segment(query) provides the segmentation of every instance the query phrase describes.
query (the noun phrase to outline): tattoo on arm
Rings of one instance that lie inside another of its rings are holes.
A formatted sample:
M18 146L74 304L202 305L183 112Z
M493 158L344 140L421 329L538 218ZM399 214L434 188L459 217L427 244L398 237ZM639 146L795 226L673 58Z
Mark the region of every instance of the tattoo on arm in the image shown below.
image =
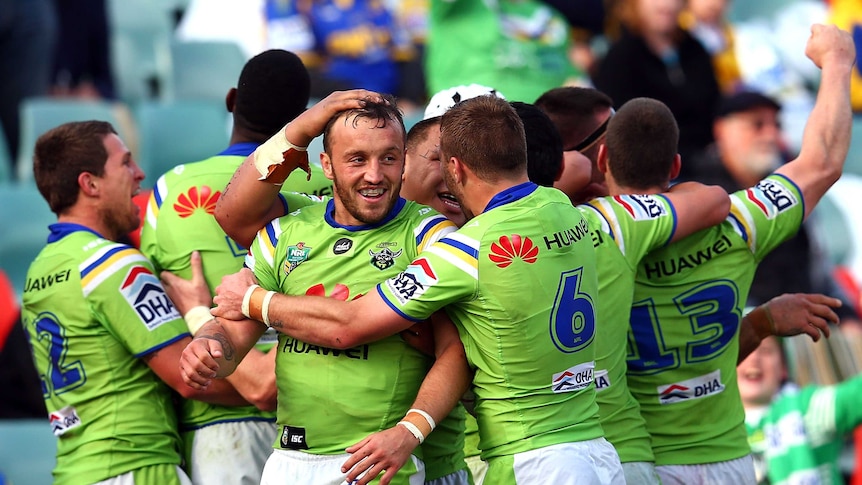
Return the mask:
M223 350L223 355L225 360L229 361L233 360L235 352L233 347L230 342L224 334L218 333L208 334L196 336L195 338L210 339L220 342L222 346Z

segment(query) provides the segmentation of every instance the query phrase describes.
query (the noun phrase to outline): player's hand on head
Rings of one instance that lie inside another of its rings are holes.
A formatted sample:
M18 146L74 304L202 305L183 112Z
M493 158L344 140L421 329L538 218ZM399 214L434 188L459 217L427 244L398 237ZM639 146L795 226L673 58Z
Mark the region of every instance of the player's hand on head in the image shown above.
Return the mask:
M383 97L378 93L362 89L344 91L335 91L314 105L297 118L294 124L303 133L298 141L302 141L306 138L310 140L323 133L324 129L331 118L338 113L347 110L362 108L367 101L378 102L383 102ZM292 141L289 133L287 139Z
M805 333L809 335L813 341L818 341L822 334L828 338L830 334L829 323L837 324L839 319L833 308L841 307L841 300L820 294L784 294L772 299L766 304L774 322L775 329L774 334L778 336L792 336Z
M184 279L168 271L161 272L160 278L167 294L176 307L179 312L184 315L192 308L198 306L210 307L212 303L211 295L204 276L201 257L199 251L194 251L190 257L192 276L191 280Z
M821 68L828 62L833 62L846 65L848 67L852 66L855 62L856 58L856 50L852 36L847 32L840 29L833 25L813 24L811 28L811 35L807 43L805 53L814 63L817 67Z
M342 467L342 472L347 473L346 482L352 484L365 485L382 473L380 484L385 485L389 484L396 474L403 466L419 443L415 436L408 431L405 427L397 425L386 430L370 435L358 443L345 449L351 456Z
M256 279L252 271L247 268L243 268L236 273L224 276L221 283L216 289L216 295L213 301L217 306L211 310L213 315L224 319L238 321L248 318L242 313L242 302L245 294L249 287L257 283Z
M184 349L180 359L180 368L183 380L186 384L195 389L200 390L207 388L216 376L219 369L219 363L214 359L222 357L223 353L222 344L217 340L203 336L193 339Z

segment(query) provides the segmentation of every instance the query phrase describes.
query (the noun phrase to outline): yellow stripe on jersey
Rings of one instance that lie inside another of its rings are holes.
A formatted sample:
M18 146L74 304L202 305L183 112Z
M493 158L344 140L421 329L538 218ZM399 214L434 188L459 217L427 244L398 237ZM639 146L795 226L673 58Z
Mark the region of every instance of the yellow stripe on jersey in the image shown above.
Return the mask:
M454 224L442 215L437 215L424 219L414 230L414 234L416 241L417 251L420 252L450 233L454 232L458 228Z
M79 265L82 287L84 296L87 296L105 280L121 269L134 262L149 262L137 249L125 245L117 244L111 244L101 249L95 254Z
M622 254L626 254L625 242L622 237L623 233L619 225L619 222L611 205L613 202L603 198L598 198L585 205L598 212L604 220L602 230L607 233L609 232L611 238L616 243Z
M478 262L479 242L473 239L455 232L450 234L428 248L428 251L439 256L449 263L463 271L475 279L478 279Z
M274 262L275 250L278 243L278 238L281 233L280 223L278 219L275 219L258 232L257 240L258 240L262 255L270 267L274 267Z
M753 254L756 250L756 227L754 219L748 208L742 200L735 194L730 196L731 204L731 208L730 213L727 219L730 221L735 231L746 243Z
M157 181L153 189L148 202L146 217L148 224L154 229L156 229L159 212L164 200L168 193L167 187L164 174Z

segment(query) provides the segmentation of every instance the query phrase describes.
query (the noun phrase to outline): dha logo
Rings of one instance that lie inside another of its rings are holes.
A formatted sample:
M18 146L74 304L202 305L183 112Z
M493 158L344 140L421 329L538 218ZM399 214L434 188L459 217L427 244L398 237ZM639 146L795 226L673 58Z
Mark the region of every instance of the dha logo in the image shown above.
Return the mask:
M554 393L574 392L585 389L593 382L595 362L591 362L583 363L570 368L563 372L554 374L552 380L552 389Z
M659 395L659 400L661 404L671 404L692 399L697 399L706 397L723 392L725 388L721 381L720 369L705 375L673 384L656 387Z
M408 265L405 271L385 282L389 289L402 305L412 299L417 298L423 294L428 288L435 285L438 281L436 274L429 261L425 258L421 258Z
M610 379L609 374L607 369L602 369L595 372L595 376L594 379L596 387L596 391L599 392L609 388L612 384Z
M135 266L129 270L119 290L129 305L133 308L144 325L151 331L170 321L181 318L159 282L149 269L141 266Z

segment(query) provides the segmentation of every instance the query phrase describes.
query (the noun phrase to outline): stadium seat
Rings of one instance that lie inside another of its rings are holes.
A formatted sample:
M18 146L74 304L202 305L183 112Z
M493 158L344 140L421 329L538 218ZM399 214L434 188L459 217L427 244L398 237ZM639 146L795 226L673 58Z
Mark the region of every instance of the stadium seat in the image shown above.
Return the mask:
M28 98L21 105L21 135L17 171L17 180L21 183L33 184L33 152L35 143L39 136L50 129L64 123L73 121L96 120L108 121L112 124L129 149L136 154L136 137L131 115L126 105L122 103L94 100L79 100L44 97Z
M174 40L171 44L172 71L170 91L174 99L197 99L223 101L228 90L234 86L247 59L240 46L234 42L216 41L183 42Z
M229 145L230 119L222 98L219 102L200 100L177 100L170 102L142 102L135 111L136 123L138 130L140 150L138 162L147 174L143 187L150 188L161 175L179 164L199 161L215 155L225 149Z
M0 186L0 225L5 228L3 236L0 240L0 267L6 272L19 298L23 292L27 271L31 263L45 244L49 233L47 226L56 222L56 218L36 188L30 185L14 185L12 186Z
M56 455L57 441L52 433L47 419L42 420L26 419L17 419L13 420L0 420L0 470L10 485L50 485L53 481L51 473L56 463Z

